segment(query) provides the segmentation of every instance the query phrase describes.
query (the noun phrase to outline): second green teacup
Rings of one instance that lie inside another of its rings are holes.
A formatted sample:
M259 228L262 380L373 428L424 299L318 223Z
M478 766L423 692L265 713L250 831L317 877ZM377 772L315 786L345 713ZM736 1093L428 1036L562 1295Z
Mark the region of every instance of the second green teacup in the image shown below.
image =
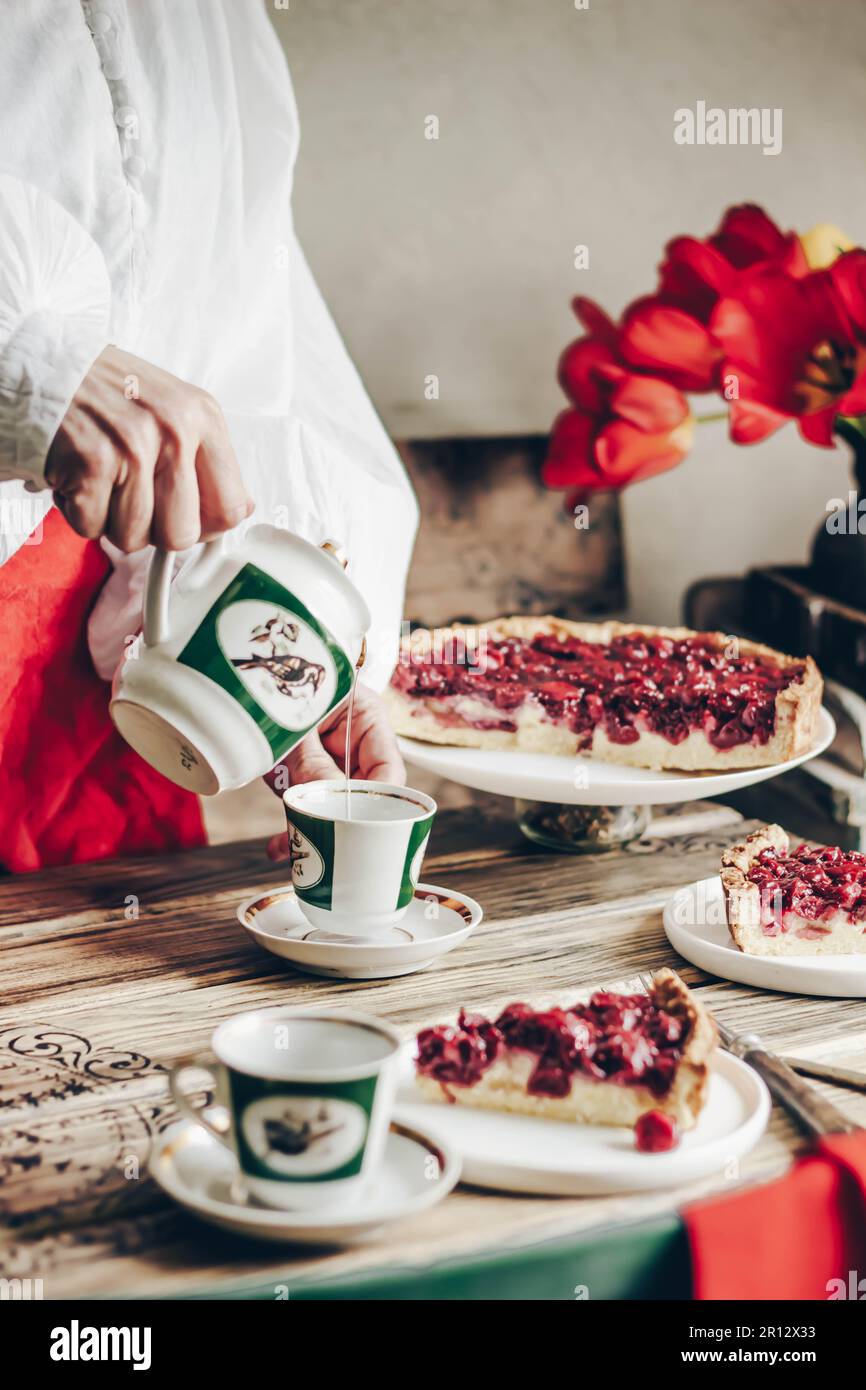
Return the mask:
M343 1010L278 1008L242 1013L218 1025L211 1042L216 1065L206 1056L179 1063L170 1072L170 1090L180 1112L235 1152L247 1190L265 1205L290 1209L312 1209L352 1200L361 1194L365 1182L382 1157L399 1076L400 1036L390 1025L374 1017ZM210 1073L217 1103L224 1108L221 1118L194 1105L184 1086L189 1072Z

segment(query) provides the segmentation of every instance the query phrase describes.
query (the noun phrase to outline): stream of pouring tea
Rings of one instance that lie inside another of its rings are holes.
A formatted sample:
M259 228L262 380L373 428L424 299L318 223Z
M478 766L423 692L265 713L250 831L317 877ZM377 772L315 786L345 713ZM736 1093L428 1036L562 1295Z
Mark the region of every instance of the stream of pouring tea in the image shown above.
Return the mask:
M351 759L351 729L358 675L366 659L366 640L364 636L354 671L351 690L347 707L347 715L344 756L345 798L346 817L351 820L351 797L350 793Z

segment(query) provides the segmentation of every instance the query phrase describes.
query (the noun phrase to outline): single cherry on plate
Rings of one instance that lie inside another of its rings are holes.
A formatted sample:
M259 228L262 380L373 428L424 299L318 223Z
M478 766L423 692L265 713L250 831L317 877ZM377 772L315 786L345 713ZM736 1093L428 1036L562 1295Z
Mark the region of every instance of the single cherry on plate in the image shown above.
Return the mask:
M650 1153L668 1152L678 1146L679 1140L679 1130L673 1117L657 1109L643 1113L638 1119L634 1128L636 1148L641 1152Z

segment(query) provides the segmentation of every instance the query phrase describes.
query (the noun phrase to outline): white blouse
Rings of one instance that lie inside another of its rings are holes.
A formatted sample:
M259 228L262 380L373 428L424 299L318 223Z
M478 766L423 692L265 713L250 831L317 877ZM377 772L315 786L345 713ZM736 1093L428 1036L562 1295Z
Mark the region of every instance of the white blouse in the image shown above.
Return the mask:
M78 384L105 345L111 342L209 391L221 403L257 519L284 525L316 543L333 536L350 556L350 572L374 613L365 680L381 688L395 658L405 578L417 523L417 506L399 458L383 430L308 269L293 230L290 201L298 135L297 114L285 60L261 0L4 0L0 87L0 479L0 564L24 544L52 504L43 477L47 449ZM127 638L138 629L146 553L126 557L104 541L114 566L90 621L90 646L99 674L109 679ZM346 255L352 255L351 228L346 228Z

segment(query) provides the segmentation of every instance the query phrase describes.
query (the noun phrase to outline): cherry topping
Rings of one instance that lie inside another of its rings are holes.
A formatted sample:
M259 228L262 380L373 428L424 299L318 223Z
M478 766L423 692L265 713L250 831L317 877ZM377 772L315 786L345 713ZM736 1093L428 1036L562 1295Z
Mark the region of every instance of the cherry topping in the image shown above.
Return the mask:
M419 1072L433 1076L441 1082L467 1086L474 1084L492 1064L502 1043L501 1035L494 1026L480 1015L468 1014L461 1009L456 1027L442 1025L422 1030L417 1037L417 1065Z
M538 1013L523 1004L512 1004L496 1020L496 1026L508 1047L530 1052L538 1058L528 1086L530 1093L561 1097L570 1093L572 1073L579 1068L581 1056L593 1045L595 1027L593 1023L580 1017L576 1013L557 1008Z
M775 731L775 695L789 684L803 679L803 665L778 666L756 657L727 657L713 634L697 634L678 640L640 632L617 636L608 645L541 634L529 641L513 638L489 644L481 666L462 665L457 654L447 651L445 660L433 650L428 660L400 663L392 683L409 697L470 697L483 700L506 715L501 723L467 717L462 721L478 727L514 728L507 715L528 701L540 706L546 717L591 740L595 728L601 724L610 740L621 745L636 741L643 730L657 733L674 745L686 739L692 730L702 731L714 747L725 749L746 743L765 744Z
M638 1119L634 1128L636 1148L641 1152L649 1153L668 1152L679 1144L678 1128L673 1117L657 1109L643 1113Z
M749 869L748 878L760 889L763 929L766 935L776 935L789 930L785 915L790 912L815 924L815 934L819 935L829 929L820 925L841 910L866 927L866 855L856 851L847 852L838 847L811 847L802 844L791 854L787 855L768 848L763 851Z
M418 1037L417 1070L440 1081L444 1085L474 1086L504 1048L529 1054L536 1059L526 1088L531 1094L561 1097L569 1094L574 1076L626 1085L644 1085L661 1098L670 1089L687 1035L686 1020L661 1008L648 996L596 992L587 1004L537 1011L522 1002L509 1005L492 1024L481 1016L460 1013L457 1026L444 1025L424 1030Z

